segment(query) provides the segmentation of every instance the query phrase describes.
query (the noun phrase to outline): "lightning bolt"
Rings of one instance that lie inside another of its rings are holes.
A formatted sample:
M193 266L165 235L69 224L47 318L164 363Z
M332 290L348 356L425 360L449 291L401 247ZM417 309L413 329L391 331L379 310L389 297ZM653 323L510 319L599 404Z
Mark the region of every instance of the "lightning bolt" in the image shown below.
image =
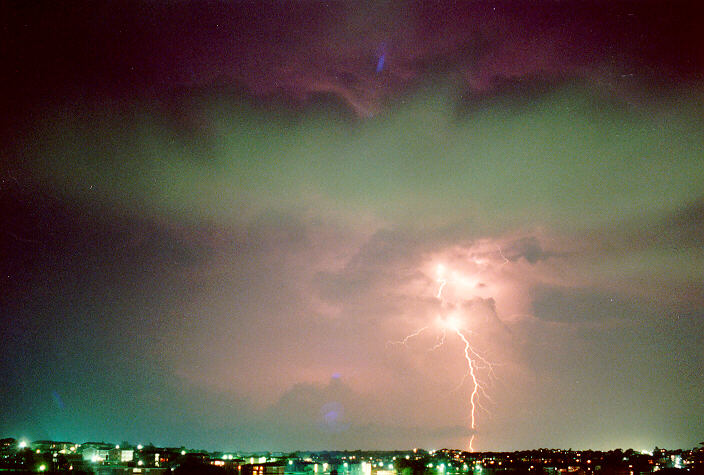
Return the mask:
M465 336L459 329L455 329L457 335L461 338L465 345L464 350L464 355L467 362L469 372L472 382L472 390L470 398L470 405L471 409L470 413L471 417L471 428L473 432L469 442L469 449L471 453L473 450L473 443L476 435L474 431L476 430L476 414L477 404L476 399L479 393L480 385L476 375L474 363L469 353L474 353L468 340Z
M467 370L460 385L461 386L469 374L472 389L470 397L470 417L472 433L469 443L469 451L474 451L473 445L476 434L477 422L478 396L483 389L477 375L477 365L475 360L479 360L486 364L491 370L491 364L482 357L473 349L467 336L461 331L455 318L450 317L446 317L442 335L442 340L436 347L444 343L445 337L445 328L452 330L464 343L464 355L467 365ZM447 303L443 296L443 291L448 282L443 278L444 270L444 266L438 266L438 276L437 281L439 285L436 297L444 307Z
M402 345L407 346L408 341L412 338L418 336L424 331L429 328L426 326L419 329L413 333L408 335L404 338L401 340L395 341L391 341L387 342L387 346L392 345Z
M472 433L469 443L469 451L474 451L473 445L476 437L477 421L477 411L482 408L479 402L479 394L486 395L477 373L480 368L479 363L489 370L489 376L493 374L492 364L474 350L467 335L461 330L460 323L455 315L450 314L443 316L438 316L438 322L441 327L441 332L437 339L435 345L428 350L433 351L443 346L446 341L447 332L450 331L458 336L464 345L463 355L468 368L456 390L463 386L468 376L471 383L471 393L469 399L469 416ZM449 303L442 294L448 282L444 277L445 268L440 264L437 268L437 276L436 281L439 285L435 297L440 303L442 308L447 308ZM406 346L410 339L418 336L423 332L429 329L429 326L424 326L400 340L387 342L387 346L400 344Z
M445 279L439 279L438 281L440 284L437 294L436 293L436 298L442 301L442 292L447 282Z

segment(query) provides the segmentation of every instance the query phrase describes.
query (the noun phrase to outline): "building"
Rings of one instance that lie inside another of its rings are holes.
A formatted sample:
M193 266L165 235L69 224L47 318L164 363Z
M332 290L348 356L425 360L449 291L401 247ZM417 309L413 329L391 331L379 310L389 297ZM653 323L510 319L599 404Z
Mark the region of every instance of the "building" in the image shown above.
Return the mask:
M31 446L32 450L38 451L41 453L50 453L54 454L59 453L65 454L76 450L76 445L72 442L68 442L45 440L32 441Z
M240 465L238 471L240 475L284 475L285 464L282 462L270 462L266 463L248 464Z
M82 456L83 460L93 462L102 462L108 460L111 451L115 448L113 445L102 442L86 442L80 446Z

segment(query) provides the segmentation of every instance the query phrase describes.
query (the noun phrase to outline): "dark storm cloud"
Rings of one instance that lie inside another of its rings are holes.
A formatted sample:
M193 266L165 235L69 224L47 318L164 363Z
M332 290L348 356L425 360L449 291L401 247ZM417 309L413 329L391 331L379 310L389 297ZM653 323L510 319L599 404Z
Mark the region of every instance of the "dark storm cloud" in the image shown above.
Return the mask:
M659 234L663 239L667 239L673 246L700 247L704 247L704 196L696 201L686 206L672 216L668 218L661 224L662 230Z
M381 230L370 237L340 271L334 273L322 273L317 276L323 297L337 302L357 301L362 302L367 301L371 293L385 292L385 288L394 287L419 277L416 270L418 262L422 255L424 245L419 239L400 230Z
M470 87L464 90L457 105L457 113L460 118L465 118L475 112L492 107L504 107L516 112L520 111L556 89L569 78L556 78L537 73L533 75L509 76L496 75L491 79L484 89L475 90Z
M700 198L684 203L667 213L645 211L629 218L585 233L582 243L578 246L583 259L592 259L592 269L608 280L620 274L622 282L612 281L617 288L641 299L647 299L655 307L676 309L683 312L699 308L704 301L704 297L699 289L704 285L704 279L699 264L702 246L702 223L704 215Z
M101 282L117 278L116 285L130 285L133 278L147 279L169 270L194 266L206 259L209 251L204 243L190 238L187 231L120 211L101 201L76 202L55 192L43 189L33 181L9 176L4 177L0 195L0 217L5 225L0 240L3 250L3 276L8 286L25 285L24 291L29 291L36 282L56 282L74 273L81 274L87 283L95 281Z
M523 258L530 263L533 264L539 261L547 259L555 254L551 252L545 251L537 237L533 236L528 237L524 237L512 243L510 243L502 249L502 253L508 260L512 261Z
M617 250L628 243L628 249L650 249L654 248L663 249L694 249L701 248L704 244L704 197L698 197L693 201L683 204L665 215L646 215L612 228L605 229L600 233L594 233L594 237L604 248Z
M4 118L6 125L29 110L40 112L42 104L71 100L81 95L105 95L132 98L164 93L182 87L242 84L257 96L279 94L304 102L311 93L329 93L340 97L362 117L379 110L384 102L431 74L455 73L466 81L470 91L506 92L497 80L521 85L525 79L544 77L548 82L576 76L591 78L616 90L630 89L632 84L655 80L667 84L701 77L703 58L697 30L703 15L695 2L676 1L664 8L657 2L496 2L390 2L380 5L310 2L288 4L245 2L154 3L136 2L125 8L114 3L77 2L70 7L52 2L3 5L2 43L6 74L3 79L3 105L14 113ZM379 47L384 44L385 65L380 74L376 71Z
M13 431L32 426L37 437L48 436L64 438L76 427L109 417L110 407L125 414L125 420L139 420L146 415L134 401L145 403L144 391L161 392L160 386L166 379L159 369L160 360L171 344L163 338L165 328L172 325L172 313L181 300L198 292L198 282L182 277L209 257L209 249L178 229L112 209L100 202L77 203L39 187L35 183L21 176L15 179L4 179L0 191L0 217L4 224L0 236L2 284L4 290L0 299L2 318L0 369L8 384L2 398L3 412L14 415L3 418L2 431ZM60 408L48 403L61 400ZM11 410L20 400L21 410Z
M649 312L645 305L637 305L613 294L581 288L577 289L539 288L534 290L533 303L533 313L537 318L555 322L572 323L586 322L593 323L608 321L621 320L629 322L635 320L644 320Z

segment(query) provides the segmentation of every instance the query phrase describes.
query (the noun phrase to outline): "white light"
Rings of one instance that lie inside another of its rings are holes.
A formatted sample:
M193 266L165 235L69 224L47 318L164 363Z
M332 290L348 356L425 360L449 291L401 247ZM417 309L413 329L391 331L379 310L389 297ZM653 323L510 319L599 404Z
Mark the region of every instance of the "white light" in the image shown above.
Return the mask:
M183 449L181 452L181 455L185 455L186 453L185 449L184 451Z
M143 461L141 460L139 460L138 463L139 466L142 466L143 465Z
M43 463L41 466L40 464L39 471L42 472L46 470L46 467Z
M140 443L137 447L138 450L142 450L143 448L143 447Z
M441 328L451 330L457 332L461 327L461 320L455 315L451 314L443 319L438 317L437 321ZM435 451L431 451L431 455L434 454Z
M120 449L120 446L118 445L115 446L116 449Z
M25 441L21 441L19 444L19 448L26 448L27 446L27 442Z

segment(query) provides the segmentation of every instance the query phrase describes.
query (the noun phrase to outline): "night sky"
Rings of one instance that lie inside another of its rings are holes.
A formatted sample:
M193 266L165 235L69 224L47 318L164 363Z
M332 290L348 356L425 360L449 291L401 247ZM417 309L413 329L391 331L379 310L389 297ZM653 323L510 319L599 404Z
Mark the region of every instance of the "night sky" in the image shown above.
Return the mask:
M2 2L0 15L0 436L144 443L239 450L467 448L472 434L477 451L531 448L691 448L704 438L704 16L697 2L266 2L143 2ZM472 383L460 333L472 346L473 372L479 383L475 429L471 423Z

